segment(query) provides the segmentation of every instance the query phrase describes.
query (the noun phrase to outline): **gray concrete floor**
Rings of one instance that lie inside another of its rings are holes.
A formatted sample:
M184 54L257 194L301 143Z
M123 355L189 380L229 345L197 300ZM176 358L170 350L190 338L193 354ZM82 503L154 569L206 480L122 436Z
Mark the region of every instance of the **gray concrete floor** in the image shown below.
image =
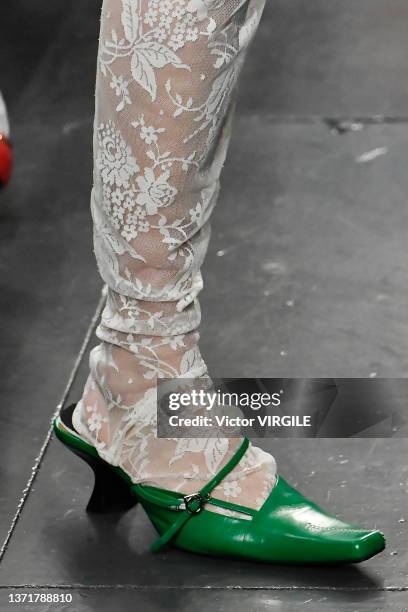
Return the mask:
M10 105L16 160L13 182L0 197L1 264L2 370L0 429L0 540L4 542L0 582L0 609L16 609L7 603L11 587L31 586L31 591L67 588L75 598L70 610L133 610L138 604L149 610L174 609L353 611L408 610L407 502L408 476L406 440L291 441L261 442L276 455L283 474L318 501L347 519L378 526L388 534L389 546L381 556L357 568L322 570L293 569L198 558L174 550L153 557L147 550L153 530L139 508L113 525L110 517L91 520L84 512L92 475L48 436L50 420L59 402L77 397L86 373L88 349L93 344L92 325L102 286L93 260L89 206L93 94L99 2L2 0L0 85ZM408 120L408 7L403 0L342 0L334 4L319 0L270 0L242 78L236 127L224 176L222 195L214 215L213 238L204 271L202 349L211 369L220 376L408 376L408 285L406 275ZM357 131L332 129L338 119L361 120ZM369 153L376 149L382 153L371 160ZM339 455L349 458L346 468Z

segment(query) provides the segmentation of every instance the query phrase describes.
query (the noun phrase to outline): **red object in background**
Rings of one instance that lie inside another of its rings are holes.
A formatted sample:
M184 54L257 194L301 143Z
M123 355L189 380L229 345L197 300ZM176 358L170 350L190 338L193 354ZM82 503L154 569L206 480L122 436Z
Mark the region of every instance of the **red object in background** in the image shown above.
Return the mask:
M7 137L0 133L0 188L6 185L10 179L12 166L12 150L11 145Z

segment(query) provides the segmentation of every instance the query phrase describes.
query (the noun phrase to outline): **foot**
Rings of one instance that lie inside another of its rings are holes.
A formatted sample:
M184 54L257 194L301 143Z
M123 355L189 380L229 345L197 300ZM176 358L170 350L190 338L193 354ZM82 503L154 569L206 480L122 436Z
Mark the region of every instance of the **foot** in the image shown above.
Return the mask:
M109 443L110 424L111 418L96 385L89 378L83 400L78 403L73 415L73 425L78 434L96 448L100 456L108 462L122 468L135 484L143 483L188 495L197 492L228 462L242 442L242 438L176 439L156 438L156 410L155 406L156 394L147 389L123 428L123 439L112 449ZM276 464L273 456L259 448L250 444L244 458L216 488L213 494L218 498L257 510L262 506L270 494L276 481ZM209 510L231 515L228 510L213 507Z
M243 440L226 464L194 495L184 496L176 492L144 484L131 485L127 474L120 467L113 468L97 456L95 449L75 434L66 419L67 408L55 422L55 430L60 440L87 461L94 469L96 482L92 500L98 505L91 510L98 511L116 509L127 510L134 505L134 499L140 501L161 537L152 545L152 550L160 550L164 545L172 544L180 548L197 553L234 557L279 563L313 564L322 563L356 563L367 559L382 551L385 546L384 536L378 530L367 530L343 522L332 516L304 497L278 476L271 492L259 511L219 499L215 494L218 486L244 459L249 447L249 440ZM212 510L217 509L230 512L235 516L220 516ZM249 521L241 520L245 516Z

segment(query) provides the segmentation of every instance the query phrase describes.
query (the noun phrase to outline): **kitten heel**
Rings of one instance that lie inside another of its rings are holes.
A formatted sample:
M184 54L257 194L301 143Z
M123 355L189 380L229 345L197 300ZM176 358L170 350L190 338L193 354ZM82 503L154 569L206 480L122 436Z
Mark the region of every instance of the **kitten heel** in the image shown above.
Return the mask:
M126 481L116 474L108 464L77 449L72 452L80 457L92 468L94 475L94 486L93 491L86 507L86 511L90 513L111 513L125 512L133 507L137 504L137 499L131 492L130 486Z
M94 474L94 488L86 508L89 513L116 513L128 511L137 504L137 497L131 492L132 482L128 475L119 467L111 466L99 456L95 448L78 436L73 427L72 416L75 405L71 405L63 409L60 414L54 422L54 430L57 437L69 450L82 459L90 466Z

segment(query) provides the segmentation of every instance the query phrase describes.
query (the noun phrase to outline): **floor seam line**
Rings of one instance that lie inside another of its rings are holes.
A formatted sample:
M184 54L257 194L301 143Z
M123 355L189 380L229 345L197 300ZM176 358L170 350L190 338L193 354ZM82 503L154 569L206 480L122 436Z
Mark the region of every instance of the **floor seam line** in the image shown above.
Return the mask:
M408 587L391 586L383 587L347 587L325 586L248 586L236 585L214 586L180 585L134 585L128 584L106 585L102 584L98 585L88 585L75 583L73 584L26 584L0 585L0 590L11 589L55 589L66 590L70 589L85 590L130 590L151 591L176 590L180 591L195 590L218 590L231 591L235 590L256 591L300 591L345 592L355 593L370 592L374 593L389 592L408 592Z
M21 497L14 515L11 522L4 541L0 550L0 564L3 559L25 504L32 488L32 486L39 471L50 441L53 429L53 420L59 413L68 396L70 390L74 382L84 355L88 346L96 324L102 311L106 298L106 284L101 291L99 300L94 314L91 320L72 368L62 395L50 420L50 424L45 438L43 443L31 469L31 473L23 490L22 489Z
M256 113L250 113L240 112L239 118L251 120L252 119L261 119L275 124L290 125L313 125L326 124L328 128L336 125L330 126L331 121L335 124L344 122L355 123L359 123L364 126L387 125L396 125L408 123L408 116L378 115L364 115L352 114L348 115L344 114L332 115L304 115L254 112Z

